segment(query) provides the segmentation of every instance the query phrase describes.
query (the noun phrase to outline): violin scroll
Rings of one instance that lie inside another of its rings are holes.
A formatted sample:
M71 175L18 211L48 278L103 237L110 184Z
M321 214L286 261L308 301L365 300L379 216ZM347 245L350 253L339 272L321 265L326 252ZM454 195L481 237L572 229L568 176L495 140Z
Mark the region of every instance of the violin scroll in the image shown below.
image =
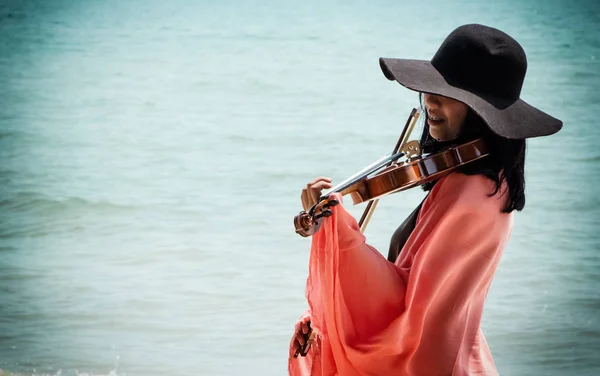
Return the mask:
M325 198L313 206L308 212L302 211L294 217L294 224L296 233L304 237L311 236L318 231L322 223L321 218L328 217L332 215L331 209L330 208L339 204L339 201L334 199Z

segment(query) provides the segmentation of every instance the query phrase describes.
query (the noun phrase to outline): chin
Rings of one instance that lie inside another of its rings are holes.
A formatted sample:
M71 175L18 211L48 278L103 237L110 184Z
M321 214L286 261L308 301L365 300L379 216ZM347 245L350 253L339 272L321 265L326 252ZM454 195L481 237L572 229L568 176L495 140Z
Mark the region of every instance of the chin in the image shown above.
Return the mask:
M436 140L441 142L446 141L447 141L444 136L445 135L441 135L435 132L429 132L430 136Z

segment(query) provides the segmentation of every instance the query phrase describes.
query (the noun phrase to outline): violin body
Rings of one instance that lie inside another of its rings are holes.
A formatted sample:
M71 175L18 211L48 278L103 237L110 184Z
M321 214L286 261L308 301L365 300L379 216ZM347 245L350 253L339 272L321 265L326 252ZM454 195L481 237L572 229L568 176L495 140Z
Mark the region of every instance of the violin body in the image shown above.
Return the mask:
M435 154L425 157L418 155L408 157L406 161L401 161L390 166L370 177L365 177L353 185L341 191L342 195L350 195L354 204L359 204L390 194L413 188L438 179L450 173L462 165L485 157L488 153L483 140L479 139L458 146L452 147Z

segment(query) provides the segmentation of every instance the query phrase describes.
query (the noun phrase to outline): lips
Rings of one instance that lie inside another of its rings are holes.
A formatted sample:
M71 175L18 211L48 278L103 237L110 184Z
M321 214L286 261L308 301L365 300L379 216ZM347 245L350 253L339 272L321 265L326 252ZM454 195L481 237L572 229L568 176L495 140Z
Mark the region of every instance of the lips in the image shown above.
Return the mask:
M439 115L428 112L428 121L430 126L434 126L443 124L445 121L445 119Z

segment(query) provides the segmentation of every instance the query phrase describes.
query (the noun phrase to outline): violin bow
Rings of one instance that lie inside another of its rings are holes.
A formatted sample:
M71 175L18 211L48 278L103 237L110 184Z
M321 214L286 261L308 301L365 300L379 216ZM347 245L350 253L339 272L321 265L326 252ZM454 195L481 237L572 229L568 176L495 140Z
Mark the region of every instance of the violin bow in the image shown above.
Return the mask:
M392 154L398 153L408 140L416 122L418 119L420 114L420 110L413 108L406 122L403 130L393 150ZM370 200L359 221L359 225L361 233L365 233L364 232L380 199ZM391 166L395 161L390 161L386 167Z

